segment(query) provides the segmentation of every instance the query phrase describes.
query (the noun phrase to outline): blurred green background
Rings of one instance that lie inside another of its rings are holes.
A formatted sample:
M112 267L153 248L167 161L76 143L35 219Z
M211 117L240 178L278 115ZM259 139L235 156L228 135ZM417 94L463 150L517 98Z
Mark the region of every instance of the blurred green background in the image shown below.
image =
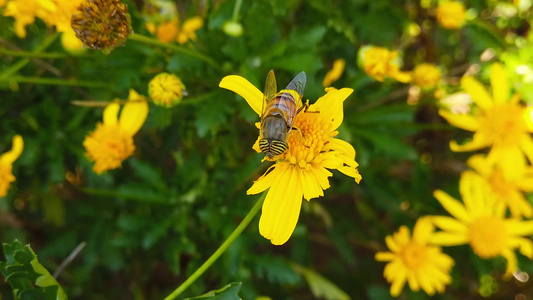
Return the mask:
M369 77L357 63L359 47L369 44L400 51L405 71L425 62L436 64L443 72L442 93L459 92L458 79L471 64L481 66L481 80L486 80L487 65L480 56L488 50L506 64L515 87L530 104L533 100L533 84L514 70L519 66L533 67L533 40L530 2L478 0L465 1L467 20L463 28L450 31L439 26L434 13L438 1L428 0L243 1L236 20L243 25L243 35L234 38L223 31L223 23L232 19L236 1L177 1L180 20L200 14L205 23L197 33L198 39L183 46L211 57L219 68L182 53L129 40L109 55L89 50L80 55L67 54L57 38L46 51L65 54L58 58L34 58L16 74L22 76L97 81L105 85L98 88L18 82L7 77L0 81L0 151L8 151L13 135L21 134L25 142L24 152L14 165L15 180L7 196L0 199L0 242L12 242L15 238L30 244L51 274L82 241L87 245L57 279L71 299L161 299L178 286L214 252L253 206L258 196L247 196L246 191L269 165L251 147L257 137L257 116L240 96L217 87L224 75L240 74L262 90L267 71L274 68L280 88L301 71L307 72L307 85L304 97L312 102L324 94L322 80L336 59L346 59L346 70L333 87L349 87L355 90L345 103L345 118L338 135L355 147L363 181L358 185L335 170L325 197L304 203L296 230L287 244L275 247L258 234L258 216L230 248L183 296L192 297L234 282L243 282L239 295L246 300L268 295L271 299L342 299L331 296L316 297L295 264L313 270L330 281L353 299L389 299L389 285L382 276L384 264L374 261L375 252L387 250L383 239L404 224L411 228L419 216L444 213L431 193L438 187L457 197L459 175L465 168L466 154L450 152L448 141L471 136L448 125L437 115L438 105L433 92L422 92L415 106L406 103L411 86L389 79L382 83ZM179 75L189 93L180 104L170 109L150 104L149 117L135 139L136 153L119 168L99 176L94 173L81 143L101 119L103 108L71 105L72 100L110 101L115 98L126 99L129 88L147 96L147 83L160 71ZM481 260L466 246L443 249L457 261L452 271L453 282L438 299L482 299L479 290L487 275L494 277L492 299L513 299L519 293L533 298L533 285L514 280L501 281L505 259ZM28 35L22 39L13 34L13 18L0 16L0 47L30 51L55 32L38 19L27 27ZM149 35L141 12L144 1L127 1L135 33ZM24 58L0 54L0 74ZM405 288L402 299L424 299L430 296ZM13 298L8 283L0 283L1 300ZM519 256L521 271L533 272L533 263Z

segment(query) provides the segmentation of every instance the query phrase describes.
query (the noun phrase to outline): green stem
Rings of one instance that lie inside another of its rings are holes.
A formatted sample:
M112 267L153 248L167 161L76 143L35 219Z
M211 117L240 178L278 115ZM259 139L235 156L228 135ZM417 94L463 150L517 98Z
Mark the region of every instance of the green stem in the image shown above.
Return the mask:
M52 59L69 57L70 55L63 53L55 52L57 53L38 53L26 51L21 51L11 50L3 48L0 48L0 54L3 54L7 56L18 57L38 58L47 59Z
M0 81L10 78L14 74L19 70L29 63L32 60L29 57L27 58L22 59L10 67L6 69L1 73L0 74ZM42 52L54 42L60 34L57 32L49 36L37 47L31 52L35 54Z
M128 39L143 43L173 50L184 54L193 57L197 58L204 61L219 70L221 70L221 68L214 60L202 53L188 49L184 47L172 44L164 43L156 39L145 36L138 34L134 33L129 35Z
M87 194L100 196L115 197L127 199L141 202L150 203L172 204L168 199L161 197L149 197L140 195L118 192L115 190L107 190L91 188L79 188L82 192Z
M242 0L237 0L235 4L232 17L232 21L235 21L235 23L238 19L239 14L242 3Z
M70 86L74 86L94 88L112 88L113 86L107 83L101 82L79 80L75 80L56 78L52 78L30 77L16 76L11 78L5 79L6 80L14 82L19 82L41 84L55 85Z
M174 299L178 296L184 291L202 275L228 248L242 232L251 221L260 209L263 202L266 196L267 192L265 191L254 205L252 208L241 222L226 240L211 256L207 261L194 272L191 276L169 295L163 300L170 300Z

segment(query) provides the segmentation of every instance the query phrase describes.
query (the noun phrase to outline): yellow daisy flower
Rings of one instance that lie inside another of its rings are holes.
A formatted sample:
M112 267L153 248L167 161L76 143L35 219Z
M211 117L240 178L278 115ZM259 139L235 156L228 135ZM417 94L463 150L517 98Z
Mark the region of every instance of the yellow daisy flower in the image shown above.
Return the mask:
M12 165L18 158L21 154L23 150L24 145L22 137L19 135L15 135L12 142L13 144L11 150L1 155L0 156L0 197L6 196L11 183L15 181L16 179L12 173Z
M117 168L121 166L122 161L131 156L135 149L133 137L139 130L146 119L148 112L148 105L143 96L131 89L128 100L124 107L118 119L118 113L121 106L117 103L112 103L106 106L103 115L103 123L98 123L97 128L86 137L83 144L87 152L87 156L90 160L96 162L93 169L98 175L108 170Z
M186 20L182 25L182 27L178 34L176 39L178 43L182 44L186 43L189 39L193 41L196 41L197 37L196 36L196 31L200 29L203 25L203 20L200 16L196 16Z
M160 73L153 78L149 83L148 88L148 92L150 97L155 104L166 107L171 107L177 105L186 94L185 87L180 78L172 74L166 73Z
M533 221L522 221L517 219L505 217L506 210L504 206L495 204L495 195L481 177L472 171L466 171L461 174L460 188L463 204L441 190L436 190L433 195L453 217L441 216L432 216L432 222L443 231L434 234L431 241L436 244L444 246L453 246L465 244L470 244L475 254L482 258L486 259L503 256L507 261L506 277L511 275L517 268L517 260L514 249L518 248L521 253L529 258L533 258L533 241L524 237L533 234Z
M456 1L447 1L442 3L437 7L436 12L437 21L441 24L442 27L450 29L454 29L462 27L464 22L466 13L464 5L460 2Z
M529 218L533 217L533 207L524 197L523 192L533 192L533 167L527 166L525 160L517 159L515 166L512 171L505 175L503 170L489 161L484 155L474 155L466 163L475 170L491 188L496 198L496 204L505 206L504 208L509 207L512 216L519 219L523 216Z
M298 220L303 197L307 200L323 196L323 190L330 187L328 178L333 174L326 169L336 169L348 176L353 177L358 184L361 179L355 159L355 150L350 144L342 140L333 138L339 133L335 130L341 125L343 118L343 102L354 90L347 88L337 90L333 88L328 88L325 95L317 100L309 109L318 113L301 112L295 117L293 126L300 129L301 134L296 130L292 130L287 141L289 145L288 151L276 157L276 163L268 169L266 173L257 180L247 192L249 194L257 194L269 189L262 208L262 213L259 224L260 234L276 245L284 244L292 234ZM243 97L257 114L261 115L262 104L264 96L262 92L241 76L231 75L223 78L218 86L232 91ZM253 147L259 153L258 140Z
M173 41L177 41L178 43L183 44L190 40L196 41L196 31L200 29L203 25L203 20L200 16L196 16L186 20L182 25L180 29L179 22L177 17L169 21L160 23L156 26L153 22L149 22L146 24L147 28L151 33L155 34L159 41L166 43L169 43Z
M527 108L519 102L520 96L516 94L509 98L509 84L502 65L497 63L491 65L490 76L492 87L492 97L482 84L470 76L462 77L461 84L465 91L469 94L477 109L473 110L473 114L464 115L454 114L442 108L438 113L452 125L466 130L474 132L473 140L463 145L458 145L454 140L450 144L451 151L472 151L484 148L491 147L488 158L492 162L498 162L504 169L513 170L517 159L523 159L524 153L533 163L533 141L530 134L533 130L528 125L526 117L527 113Z
M421 287L427 294L432 295L436 292L443 293L446 285L452 281L449 273L454 263L453 259L442 252L440 247L432 245L429 242L434 232L434 227L429 218L421 218L416 223L411 237L409 230L406 226L401 226L398 232L391 236L387 236L385 241L390 252L378 252L375 256L376 261L382 261L389 262L384 269L384 276L389 283L391 283L390 294L395 297L400 294L407 281L412 291L418 291Z
M427 63L423 63L415 67L413 71L413 80L414 84L422 88L426 89L433 88L437 85L441 78L441 71L436 65Z
M157 26L156 31L155 29L155 34L158 40L164 43L169 43L175 40L175 39L178 34L179 30L178 19L176 18L168 22L164 22Z
M325 87L329 87L334 82L340 78L344 71L345 65L346 63L344 59L338 59L334 61L334 62L331 70L327 72L327 73L324 78L323 82L323 86Z
M411 82L412 77L410 72L401 72L398 61L398 57L399 53L396 51L390 51L384 47L366 46L361 49L360 54L364 71L370 76L379 81L383 81L385 76L387 76L404 83Z

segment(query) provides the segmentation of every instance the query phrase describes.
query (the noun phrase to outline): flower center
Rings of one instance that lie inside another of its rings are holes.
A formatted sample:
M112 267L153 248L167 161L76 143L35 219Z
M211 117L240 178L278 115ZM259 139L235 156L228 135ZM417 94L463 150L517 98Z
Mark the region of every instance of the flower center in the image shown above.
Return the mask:
M505 228L505 225L501 219L491 216L486 217L478 217L470 226L470 243L475 253L482 258L491 258L500 255L505 247L505 243L507 235Z
M427 247L418 244L413 242L407 244L401 253L400 256L403 262L407 269L411 270L415 270L422 266L426 262L427 254Z
M2 197L6 195L8 190L10 186L10 183L15 181L15 178L12 173L12 166L9 164L0 163L0 197Z
M527 132L527 125L523 118L518 117L524 115L524 108L516 104L504 104L502 105L496 105L486 111L486 114L481 125L480 131L490 139L493 144L498 146L513 145L517 145L521 134Z
M326 133L328 128L324 128L323 123L319 121L319 112L314 112L310 111L306 112L301 111L295 118L293 125L294 128L298 128L292 130L288 139L289 148L285 154L284 158L292 164L298 165L302 168L309 168L308 163L312 161L321 151L323 147L327 142L329 138Z
M118 125L114 126L105 125L101 123L98 123L96 130L87 136L83 144L87 151L87 155L90 160L95 161L94 171L99 174L107 170L116 168L121 166L122 161L132 155L135 149L132 136L121 129Z

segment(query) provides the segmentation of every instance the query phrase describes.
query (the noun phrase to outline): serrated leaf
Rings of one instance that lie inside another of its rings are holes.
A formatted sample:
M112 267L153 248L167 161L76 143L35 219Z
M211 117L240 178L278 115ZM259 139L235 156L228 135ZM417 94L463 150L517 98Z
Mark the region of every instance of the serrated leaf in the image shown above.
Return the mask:
M57 300L63 300L68 298L61 287L54 277L50 274L46 268L39 263L36 255L29 245L23 246L17 239L13 243L9 244L5 243L3 248L6 258L6 262L0 263L0 269L3 275L12 287L15 299L34 299Z
M219 290L211 291L207 293L200 296L184 299L187 300L198 300L202 299L223 300L239 300L241 299L238 293L240 290L243 282L235 282L227 285Z
M321 298L328 300L350 300L351 298L343 291L330 281L324 277L312 270L296 264L291 264L295 271L299 273L304 277L308 284L310 288L313 295L317 298Z

